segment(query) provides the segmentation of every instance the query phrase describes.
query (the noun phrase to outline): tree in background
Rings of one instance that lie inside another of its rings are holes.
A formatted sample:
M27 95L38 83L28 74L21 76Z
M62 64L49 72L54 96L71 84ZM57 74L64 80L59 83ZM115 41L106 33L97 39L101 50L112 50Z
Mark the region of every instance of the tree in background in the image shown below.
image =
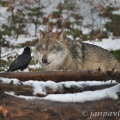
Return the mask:
M113 36L115 36L119 37L120 35L120 25L119 27L120 21L120 15L113 12L120 9L119 8L115 8L111 6L107 6L106 10L103 14L104 16L105 14L107 18L110 19L105 25L105 26L108 31L113 33Z
M4 60L3 62L1 54L2 54L2 49L3 45L2 47L4 41L3 40L3 35L7 35L7 32L3 29L3 25L1 21L0 24L0 72L2 69ZM0 7L4 5L6 3L4 1L0 1ZM3 17L1 13L0 14L1 19Z
M4 6L8 8L8 13L6 17L6 22L2 23L2 29L4 29L4 33L10 36L13 35L17 36L21 34L32 34L28 31L31 31L29 25L33 26L35 27L31 30L34 31L34 35L36 36L39 26L44 24L48 29L48 30L52 30L52 28L54 28L61 29L66 28L67 30L66 34L70 35L74 35L73 36L74 39L78 38L82 38L84 40L88 40L89 36L92 40L98 38L100 39L106 36L106 32L102 29L106 27L110 32L113 32L113 34L118 36L119 26L116 24L119 24L119 15L113 15L111 11L111 16L107 16L101 15L105 12L108 11L106 7L105 5L104 7L105 1L105 0L98 1L94 0L85 1L83 0L79 0L75 1L71 0L65 0L59 3L53 11L46 17L45 18L46 11L43 10L44 6L42 6L41 1L42 0L10 0L6 1L2 0L2 3L0 0L0 3L4 4ZM82 5L87 3L90 9L88 15L83 15L85 14L80 11L84 11ZM83 34L83 29L85 28L89 29L89 33L86 34L88 35ZM111 22L105 21L106 16L109 20L110 18ZM50 5L51 4L53 3L49 1ZM114 29L117 28L117 30ZM84 20L87 19L86 21ZM103 23L104 20L104 24Z
M5 5L8 9L7 8L8 14L8 15L6 19L7 19L7 23L3 24L2 27L7 33L8 31L8 34L9 36L14 35L17 37L18 35L23 34L27 31L25 31L26 23L25 14L23 8L24 10L24 0L23 1L21 0L22 1L14 0L8 0L10 1L6 1Z
M79 15L78 12L79 14L78 6L76 1L68 0L64 0L64 3L61 2L57 5L55 10L50 14L49 15L47 18L44 18L44 23L48 25L48 27L52 29L54 27L58 29L62 29L65 28L67 30L65 34L68 35L72 35L75 40L78 36L79 38L82 33L81 28L80 30L80 26L82 23L82 18L83 20L82 16Z
M2 50L2 39L1 30L0 33L0 69L2 66L1 56Z
M37 31L40 24L42 24L42 20L44 12L41 10L44 8L41 4L41 0L35 0L34 3L33 1L31 6L26 6L26 10L27 18L28 16L27 22L34 25L35 27L35 36L37 36Z

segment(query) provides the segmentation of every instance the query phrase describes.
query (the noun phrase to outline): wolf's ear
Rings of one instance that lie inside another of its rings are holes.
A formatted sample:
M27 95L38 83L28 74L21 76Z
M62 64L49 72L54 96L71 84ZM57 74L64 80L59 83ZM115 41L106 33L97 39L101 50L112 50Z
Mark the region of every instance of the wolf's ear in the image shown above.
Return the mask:
M62 31L58 33L58 38L61 42L63 40L63 36L64 30L62 30Z
M44 32L40 30L39 33L40 31L40 39L44 37L45 35L45 33Z

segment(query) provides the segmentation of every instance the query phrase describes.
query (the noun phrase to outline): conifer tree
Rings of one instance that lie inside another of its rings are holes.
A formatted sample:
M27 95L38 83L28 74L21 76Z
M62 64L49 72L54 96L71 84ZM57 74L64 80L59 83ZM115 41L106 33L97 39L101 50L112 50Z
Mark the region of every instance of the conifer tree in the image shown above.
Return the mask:
M8 10L9 16L6 18L8 22L2 26L6 33L8 33L9 36L13 35L17 35L25 33L25 31L26 21L24 15L25 17L24 9L23 7L25 6L21 5L25 2L23 1L14 0L10 0L6 2L7 12Z
M41 10L45 7L41 6L41 1L39 0L37 2L37 0L33 3L34 7L32 6L27 6L26 9L28 18L28 22L32 24L34 24L35 28L35 37L37 33L37 30L39 26L42 22L42 20L44 12Z

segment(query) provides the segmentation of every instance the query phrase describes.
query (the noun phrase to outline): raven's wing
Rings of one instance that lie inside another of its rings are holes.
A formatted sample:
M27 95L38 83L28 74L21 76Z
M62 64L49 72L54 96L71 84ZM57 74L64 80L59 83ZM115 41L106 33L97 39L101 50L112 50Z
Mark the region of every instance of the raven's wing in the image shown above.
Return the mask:
M12 62L12 64L11 64L9 69L7 70L10 71L14 71L19 69L23 67L24 67L24 66L29 64L31 59L31 55L29 55L22 53L24 54L19 55L17 59Z

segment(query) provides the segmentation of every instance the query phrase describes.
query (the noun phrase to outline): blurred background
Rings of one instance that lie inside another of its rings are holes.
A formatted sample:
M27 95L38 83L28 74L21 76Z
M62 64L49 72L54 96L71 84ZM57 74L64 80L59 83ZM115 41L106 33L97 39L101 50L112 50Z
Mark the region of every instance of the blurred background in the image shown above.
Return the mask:
M64 35L74 40L81 40L84 42L90 42L93 44L96 42L103 43L102 46L108 46L108 43L112 41L117 41L117 45L112 43L113 44L111 48L105 48L109 50L120 60L120 4L120 0L0 0L0 72L7 70L11 63L16 57L22 53L25 46L30 46L31 52L39 37L39 31L40 29L44 31L51 32L61 31L59 30L65 29ZM30 64L26 71L41 71L43 70L35 59L32 53L32 59ZM103 42L105 39L107 42Z

